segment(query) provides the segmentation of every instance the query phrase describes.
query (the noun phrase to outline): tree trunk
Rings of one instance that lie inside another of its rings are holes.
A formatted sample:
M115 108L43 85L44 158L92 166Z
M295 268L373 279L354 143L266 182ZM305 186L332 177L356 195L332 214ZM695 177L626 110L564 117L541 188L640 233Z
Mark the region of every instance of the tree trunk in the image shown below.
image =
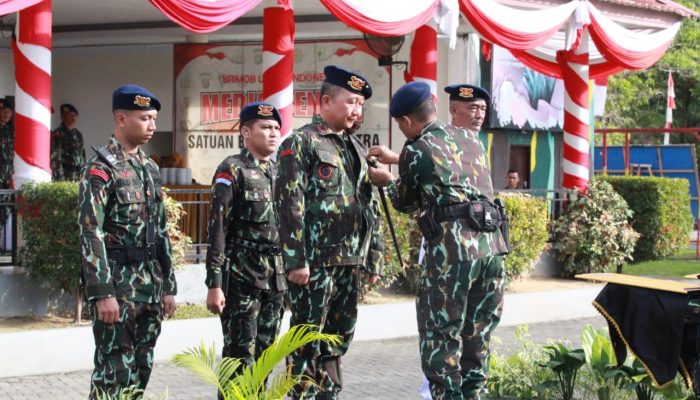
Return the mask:
M81 324L82 322L82 288L79 284L76 291L75 316L74 322L77 324Z

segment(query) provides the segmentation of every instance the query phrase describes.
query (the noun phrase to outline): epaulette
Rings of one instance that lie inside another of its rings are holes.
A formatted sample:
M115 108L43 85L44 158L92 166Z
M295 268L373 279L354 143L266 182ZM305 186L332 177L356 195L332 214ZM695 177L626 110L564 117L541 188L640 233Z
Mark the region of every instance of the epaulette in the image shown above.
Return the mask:
M103 161L112 169L116 168L116 165L118 162L117 158L108 150L107 146L103 146L98 148L91 146L91 147L102 161Z

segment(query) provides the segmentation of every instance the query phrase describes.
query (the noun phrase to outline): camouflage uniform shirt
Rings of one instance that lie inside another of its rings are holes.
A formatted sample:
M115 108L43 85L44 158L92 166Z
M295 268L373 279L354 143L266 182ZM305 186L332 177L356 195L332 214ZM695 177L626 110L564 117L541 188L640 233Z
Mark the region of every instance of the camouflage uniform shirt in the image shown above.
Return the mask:
M222 287L222 269L225 257L229 256L231 263L231 279L249 286L264 290L276 289L280 291L286 289L286 280L280 255L273 256L256 251L252 251L234 243L234 238L266 246L279 246L278 223L273 198L276 167L274 161L260 162L244 147L240 154L228 157L217 168L212 184L212 205L208 228L207 276L206 283L209 288ZM272 275L277 275L276 288L270 285Z
M399 178L389 184L387 191L395 208L402 212L410 212L432 205L441 206L462 203L481 195L493 200L493 189L489 167L484 148L476 133L449 125L444 125L436 121L426 126L417 138L407 142L400 156L399 167ZM447 264L452 264L506 253L507 250L499 229L490 233L471 230L465 219L442 222L445 233L442 243L432 249L428 248L428 255L435 255L436 251L446 257Z
M380 274L383 250L377 194L369 179L366 157L367 150L357 138L349 134L334 132L319 116L315 116L311 123L294 132L282 142L278 152L279 164L275 192L275 198L280 220L279 230L285 267L288 270L306 267L361 266L371 273Z
M176 284L171 262L171 249L167 229L160 174L157 165L140 150L135 154L127 154L116 139L112 138L110 143L101 149L108 155L108 162L96 154L88 162L79 185L79 219L83 273L87 299L92 300L107 297L115 297L120 301L160 303L161 295L176 294ZM155 243L157 258L149 260L120 262L113 257L115 251L142 251L148 243ZM153 238L149 238L149 224Z
M53 180L64 180L75 181L79 180L81 171L85 163L85 156L84 141L81 132L76 129L69 129L62 122L59 127L51 132L51 164Z

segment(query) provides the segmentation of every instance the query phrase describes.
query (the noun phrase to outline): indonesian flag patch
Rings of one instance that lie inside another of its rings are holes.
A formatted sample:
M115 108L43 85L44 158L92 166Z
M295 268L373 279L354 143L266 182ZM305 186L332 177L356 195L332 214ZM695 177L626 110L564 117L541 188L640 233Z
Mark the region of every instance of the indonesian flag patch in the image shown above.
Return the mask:
M215 183L220 183L229 186L231 185L233 178L231 174L223 172L215 174Z
M99 178L105 183L109 181L109 177L107 173L99 169L93 168L89 170L89 174L90 176L94 176Z

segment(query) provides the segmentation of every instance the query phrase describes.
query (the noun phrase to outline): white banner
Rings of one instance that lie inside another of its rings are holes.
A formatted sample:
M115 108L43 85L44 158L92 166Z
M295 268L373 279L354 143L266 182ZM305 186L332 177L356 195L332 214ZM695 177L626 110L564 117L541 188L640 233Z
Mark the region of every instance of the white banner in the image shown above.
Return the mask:
M262 100L262 45L258 44L193 44L177 45L175 49L175 150L186 159L186 166L192 169L192 177L200 184L210 184L215 169L226 156L239 153L242 143L238 130L238 117L242 106L249 102ZM360 135L367 146L389 143L388 130L389 75L386 68L378 66L377 61L362 40L307 42L295 43L294 90L294 127L298 128L310 122L313 115L318 112L319 90L324 77L323 68L329 64L336 64L357 72L367 78L373 88L373 97L365 103L363 126L355 135Z

